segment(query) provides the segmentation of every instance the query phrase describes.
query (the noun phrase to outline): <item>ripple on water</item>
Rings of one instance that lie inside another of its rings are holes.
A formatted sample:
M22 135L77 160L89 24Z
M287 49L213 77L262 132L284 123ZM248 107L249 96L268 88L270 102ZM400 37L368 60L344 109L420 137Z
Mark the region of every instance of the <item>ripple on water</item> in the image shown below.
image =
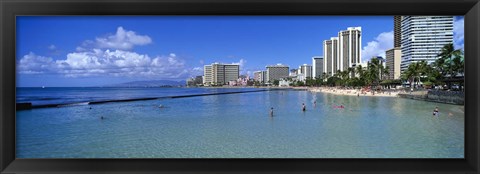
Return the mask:
M209 158L464 158L464 117L461 106L451 105L388 97L370 97L340 96L302 91L271 91L240 94L129 102L55 108L37 109L17 112L17 157L22 158ZM435 118L430 114L437 105L440 109L441 115ZM332 105L344 105L346 109L335 109ZM307 112L301 112L302 102L307 106ZM269 116L270 107L274 107L274 117ZM167 108L157 108L161 104Z

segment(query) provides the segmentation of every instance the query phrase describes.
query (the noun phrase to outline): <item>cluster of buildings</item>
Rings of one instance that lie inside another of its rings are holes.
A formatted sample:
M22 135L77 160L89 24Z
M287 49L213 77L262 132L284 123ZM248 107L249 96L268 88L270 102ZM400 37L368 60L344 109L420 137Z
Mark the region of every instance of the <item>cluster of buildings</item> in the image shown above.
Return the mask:
M394 16L394 48L387 50L385 54L386 64L390 70L388 79L399 79L401 72L405 71L411 63L422 61L425 61L429 64L434 62L437 58L441 50L445 45L453 42L453 26L454 20L453 16Z
M385 57L376 56L371 59L378 59L383 66L389 68L389 75L383 79L399 79L402 72L406 70L411 63L425 61L429 64L438 59L438 55L444 45L448 44L453 42L453 26L454 20L453 16L394 16L393 20L394 26L394 47L385 51ZM367 67L367 63L362 63L361 53L362 45L362 27L350 27L345 30L339 31L337 36L323 41L323 56L316 56L312 58L312 66L304 64L290 74L296 75L298 80L304 80L308 77L321 78L325 75L329 77L334 75L339 71L344 71L350 68L354 68L357 66Z
M323 56L316 56L312 57L312 65L304 64L299 66L298 69L289 69L289 66L280 64L266 66L265 70L258 71L254 72L253 80L248 77L239 75L239 65L233 64L224 64L216 63L204 66L204 75L189 79L186 83L197 85L211 86L212 85L249 85L251 81L256 81L265 85L270 85L276 80L280 81L280 86L285 85L287 79L292 80L304 81L308 78L325 78L324 76L330 77L341 71L358 66L367 67L367 63L362 63L361 53L362 45L362 27L349 27L345 30L339 31L335 37L323 41ZM394 16L393 20L394 26L394 47L385 51L385 58L379 56L371 58L379 59L382 65L389 68L389 76L383 79L399 79L401 72L405 71L411 63L421 61L434 62L444 45L453 42L453 16Z
M289 66L280 64L275 64L277 65L267 65L265 70L259 71L255 71L254 74L254 80L262 84L268 85L273 83L276 80L280 80L285 79L289 77Z

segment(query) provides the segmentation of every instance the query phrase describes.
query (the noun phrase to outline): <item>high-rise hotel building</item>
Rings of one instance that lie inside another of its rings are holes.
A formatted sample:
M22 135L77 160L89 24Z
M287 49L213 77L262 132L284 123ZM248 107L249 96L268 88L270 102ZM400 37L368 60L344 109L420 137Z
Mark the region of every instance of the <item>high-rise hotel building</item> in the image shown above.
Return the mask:
M339 37L339 57L340 61L339 68L341 71L345 71L350 67L354 67L356 64L361 62L361 38L361 27L350 27L346 30L341 31L338 33Z
M400 47L401 47L401 22L402 16L394 16L394 46L395 48Z
M400 77L400 70L401 54L402 56L400 47L396 47L386 51L385 58L386 56L386 65L389 69L389 74L388 79L399 79Z
M305 78L307 77L311 77L313 76L312 71L312 66L307 64L304 64L298 67L300 68L298 69L300 74L303 74Z
M316 57L312 57L312 70L313 78L322 78L322 77L324 70L323 71L324 63L324 58L321 56L314 56Z
M350 67L354 67L356 64L361 63L361 49L362 44L361 31L361 27L348 27L347 30L343 30L338 33L338 37L333 37L329 40L325 40L323 44L324 50L324 72L331 76L337 73L337 70L344 71Z
M445 44L453 43L453 23L454 21L453 16L402 16L401 21L401 51L402 55L401 60L401 72L405 71L411 63L425 60L428 64L434 62L438 57L438 55Z
M215 63L213 64L204 66L204 84L209 85L224 85L228 83L229 81L236 80L239 78L239 65L231 64L223 64Z
M387 50L386 49L385 55L386 61L386 65L389 69L389 74L388 79L399 79L401 70L400 71L401 57L402 56L401 49L401 22L402 16L395 16L393 17L394 29L394 48Z
M265 81L268 82L273 83L274 80L280 80L281 78L285 78L289 77L289 67L285 65L278 64L276 65L272 65L266 66L267 72Z

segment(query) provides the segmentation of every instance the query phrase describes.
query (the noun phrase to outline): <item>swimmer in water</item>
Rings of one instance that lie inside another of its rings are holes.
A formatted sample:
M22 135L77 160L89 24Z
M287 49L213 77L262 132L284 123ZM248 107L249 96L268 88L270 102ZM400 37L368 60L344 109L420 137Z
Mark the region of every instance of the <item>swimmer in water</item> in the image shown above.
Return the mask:
M104 118L103 116L100 117L102 121Z
M273 107L271 107L270 114L271 117L273 117Z
M436 107L433 112L433 116L438 116L439 111L438 108L439 107Z
M337 105L339 106L335 105L334 104L333 108L344 109L344 106L342 105Z
M433 116L438 116L438 107L434 107L436 108L433 110Z
M302 111L306 111L306 107L304 103L302 103Z

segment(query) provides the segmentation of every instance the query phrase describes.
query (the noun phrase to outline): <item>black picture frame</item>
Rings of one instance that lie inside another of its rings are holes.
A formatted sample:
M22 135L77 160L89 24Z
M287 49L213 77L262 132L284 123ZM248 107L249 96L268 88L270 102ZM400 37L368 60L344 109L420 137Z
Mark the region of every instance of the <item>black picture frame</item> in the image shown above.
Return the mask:
M478 0L274 0L128 0L0 0L0 35L1 41L0 56L0 173L164 173L301 173L455 173L479 173L480 161L478 105L479 98L478 91L479 78L480 38L480 4ZM15 152L15 41L15 18L19 15L465 15L465 55L466 59L465 70L465 159L15 159Z

